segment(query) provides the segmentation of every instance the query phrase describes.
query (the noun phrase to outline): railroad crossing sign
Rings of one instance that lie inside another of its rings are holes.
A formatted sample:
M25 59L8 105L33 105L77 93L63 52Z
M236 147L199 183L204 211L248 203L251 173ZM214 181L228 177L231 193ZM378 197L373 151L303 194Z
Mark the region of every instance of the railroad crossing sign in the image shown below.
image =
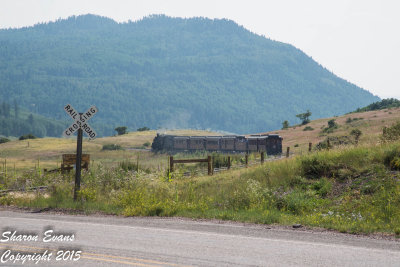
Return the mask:
M94 139L97 135L93 128L86 122L93 117L98 111L98 110L95 105L91 107L85 112L80 114L69 104L67 104L64 108L64 109L69 116L74 120L74 123L67 128L63 133L63 136L68 137L73 135L78 129L82 129L84 133L88 136L90 140Z
M90 107L89 110L84 113L79 113L69 104L63 107L65 111L75 122L65 130L64 129L63 135L68 137L73 135L78 130L77 142L76 161L75 167L76 166L75 178L74 197L75 202L78 196L78 192L80 191L81 169L82 157L82 136L84 131L89 137L89 139L93 139L96 137L96 133L87 122L90 119L99 111L95 106Z

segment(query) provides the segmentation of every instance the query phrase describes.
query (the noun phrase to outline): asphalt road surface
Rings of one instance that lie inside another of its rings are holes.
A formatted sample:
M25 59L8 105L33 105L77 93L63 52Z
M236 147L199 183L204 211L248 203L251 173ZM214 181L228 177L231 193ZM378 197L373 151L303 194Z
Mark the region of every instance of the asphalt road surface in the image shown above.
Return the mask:
M36 213L4 210L0 210L0 265L11 266L400 266L400 241L342 234L325 231L315 231L258 225L212 221L197 221L175 218L128 218L113 216L95 216L61 215L53 213ZM52 238L69 240L43 242ZM24 236L32 241L17 241ZM36 235L38 240L34 241Z

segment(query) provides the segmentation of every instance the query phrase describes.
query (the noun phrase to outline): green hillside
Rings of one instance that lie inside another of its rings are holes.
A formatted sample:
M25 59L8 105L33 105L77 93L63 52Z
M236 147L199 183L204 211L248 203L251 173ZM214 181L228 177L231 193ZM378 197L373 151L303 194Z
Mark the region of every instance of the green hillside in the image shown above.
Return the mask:
M20 106L34 107L34 112L63 121L66 117L62 108L67 102L82 111L94 104L100 109L95 122L103 124L102 134L111 135L115 126L126 125L132 130L146 125L151 128L190 128L222 130L238 133L260 132L280 128L282 121L293 118L291 124L295 123L295 115L308 109L312 111L312 119L346 113L379 100L376 96L334 75L301 51L292 46L257 35L229 20L213 20L202 18L185 19L162 16L151 16L136 22L119 24L110 19L92 15L86 15L20 29L0 30L0 97L9 102L16 100Z
M8 103L4 102L0 104L0 135L9 137L12 136L17 137L28 134L32 134L37 137L52 136L61 136L62 132L67 125L66 123L52 119L47 118L37 114L31 113L20 107L15 103L12 106Z
M364 112L376 110L380 110L390 108L395 108L400 107L400 100L392 98L387 98L389 99L384 99L380 101L375 102L365 107L361 108L359 108L355 111L352 113L363 112Z

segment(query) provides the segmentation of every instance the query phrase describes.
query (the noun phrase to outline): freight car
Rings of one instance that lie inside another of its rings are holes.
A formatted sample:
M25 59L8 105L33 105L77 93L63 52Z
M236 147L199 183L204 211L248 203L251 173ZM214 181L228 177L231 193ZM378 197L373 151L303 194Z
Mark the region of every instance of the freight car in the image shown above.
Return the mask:
M152 151L157 152L162 151L171 152L190 151L188 152L199 151L219 151L227 153L260 152L265 152L269 155L276 155L282 153L282 137L276 134L260 135L253 135L248 137L235 135L227 136L180 136L157 134L152 143Z

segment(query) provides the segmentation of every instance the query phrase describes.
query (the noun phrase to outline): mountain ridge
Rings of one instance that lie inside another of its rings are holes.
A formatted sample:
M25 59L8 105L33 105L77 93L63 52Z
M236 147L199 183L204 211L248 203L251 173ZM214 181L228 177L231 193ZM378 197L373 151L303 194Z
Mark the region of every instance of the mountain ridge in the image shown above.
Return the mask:
M99 108L97 122L104 124L103 134L110 136L117 125L125 125L133 129L144 126L152 128L191 128L221 130L239 133L257 132L279 128L283 119L295 123L295 115L310 109L315 117L325 117L345 113L379 100L367 91L347 82L330 72L300 50L291 45L271 40L251 32L232 21L201 18L185 19L156 15L134 22L118 23L108 18L92 15L83 15L20 29L0 30L0 95L7 100L16 99L20 105L36 104L38 113L58 119L65 118L62 109L63 105L70 103L79 109L86 109L93 104Z

